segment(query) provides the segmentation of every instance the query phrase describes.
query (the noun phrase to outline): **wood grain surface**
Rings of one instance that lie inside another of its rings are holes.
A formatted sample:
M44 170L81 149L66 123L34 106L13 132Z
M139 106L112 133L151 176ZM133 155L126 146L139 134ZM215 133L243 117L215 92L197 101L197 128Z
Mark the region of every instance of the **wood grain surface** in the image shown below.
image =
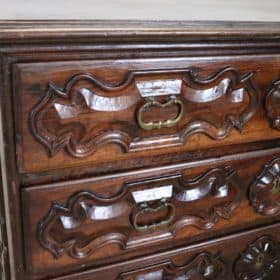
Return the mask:
M228 270L239 279L252 275L257 279L278 279L280 262L279 247L280 151L279 145L280 101L280 22L256 22L112 21L0 21L0 121L2 183L1 190L4 194L6 231L9 257L10 275L7 279L17 280L46 279L125 279L177 279L194 275L199 279L212 268L210 279L223 279ZM168 9L170 17L174 8L182 14L197 16L204 13L202 9L195 12L197 2L167 1L142 1L136 13L149 17L147 10L157 17L161 14L154 11ZM0 5L8 18L11 11L19 19L25 12L36 13L39 6L47 13L57 14L63 8L65 14L76 8L73 1L43 4L25 1L24 5L13 6L16 2L10 1ZM94 17L105 7L118 18L127 18L118 9L136 7L136 1L115 1L116 8L106 2L94 8L94 3L80 1L75 3ZM217 12L227 16L222 7L229 7L232 15L241 18L246 9L233 2L212 1L211 6L207 3L209 19ZM246 1L246 8L252 13L245 20L259 20L256 10L271 16L280 10L274 4ZM141 144L142 150L122 150L118 145L96 146L92 138L102 144L112 139L118 144L132 143ZM161 141L181 135L185 127L195 128L176 146L170 141L162 147ZM259 251L247 266L248 257L255 248ZM166 190L173 185L172 197ZM80 16L78 7L75 16Z

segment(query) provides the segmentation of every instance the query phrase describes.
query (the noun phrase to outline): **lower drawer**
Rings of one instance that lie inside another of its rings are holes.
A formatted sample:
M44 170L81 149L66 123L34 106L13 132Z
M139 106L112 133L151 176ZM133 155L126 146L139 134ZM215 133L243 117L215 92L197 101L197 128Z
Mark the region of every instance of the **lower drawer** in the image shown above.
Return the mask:
M102 279L119 280L179 280L188 279L192 280L197 279L226 280L234 279L251 280L275 280L279 279L280 271L280 223L259 229L236 234L202 243L165 252L109 266L77 274L59 278L56 280L98 280Z
M52 277L81 270L86 267L97 267L161 251L254 227L279 220L280 178L280 150L275 150L241 154L222 158L139 171L102 177L24 188L22 192L24 234L27 270L31 279L40 279L47 276Z

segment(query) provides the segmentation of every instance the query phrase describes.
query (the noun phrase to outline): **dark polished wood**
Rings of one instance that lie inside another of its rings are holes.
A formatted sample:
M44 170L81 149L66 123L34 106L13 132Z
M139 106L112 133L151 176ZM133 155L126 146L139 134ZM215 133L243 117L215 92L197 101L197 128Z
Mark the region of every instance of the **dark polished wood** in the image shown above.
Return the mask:
M267 115L271 120L272 127L279 130L280 128L280 114L279 110L280 86L280 80L276 80L278 81L274 81L272 85L272 88L266 97L266 105L265 103Z
M149 267L139 270L126 273L122 273L117 279L124 279L128 280L135 279L150 279L158 280L165 279L193 279L202 279L206 277L206 275L208 279L225 279L229 272L228 265L221 254L219 253L215 255L210 254L206 251L196 255L191 259L187 262L182 265L177 265L172 262L166 262L156 266Z
M65 84L62 90L57 88L52 81L48 82L45 95L31 110L29 120L33 136L44 145L49 153L49 157L53 157L63 149L67 151L69 156L83 159L93 155L106 144L117 144L126 152L165 148L184 144L191 135L201 133L215 140L222 139L228 136L234 127L241 131L247 122L254 116L259 104L259 93L252 80L254 74L249 72L242 76L235 68L229 67L224 68L202 80L192 68L174 70L171 66L168 70L128 70L127 76L120 82L112 84L98 79L99 73L92 75L83 73L72 76ZM29 70L20 68L15 70L29 89L34 87L20 74ZM227 112L216 116L214 102L219 106L223 103ZM107 66L104 62L103 68L110 67L115 74L124 69L113 69L111 64ZM22 104L33 104L27 96L27 102L22 99ZM148 67L137 61L137 67ZM26 92L19 95L25 96L30 94ZM211 109L204 105L211 103ZM111 74L107 70L106 79ZM222 122L217 121L217 117L222 118ZM20 149L28 151L28 146ZM48 65L41 65L45 70ZM23 164L23 173L25 170L24 166L29 164ZM160 102L160 98L167 99ZM198 107L201 102L204 106ZM156 67L154 61L152 67ZM30 70L36 72L35 68ZM24 88L19 84L20 89ZM112 80L116 78L112 75Z
M8 252L7 234L6 227L5 211L4 206L4 195L3 190L2 181L1 179L0 184L0 188L1 186L0 193L0 279L8 279L9 275L9 271ZM2 175L1 168L0 171L0 177L2 180Z
M280 140L279 136L280 104L279 90L280 70L280 23L173 22L93 21L0 21L0 109L1 192L0 261L4 279L92 279L208 279L276 279L279 271Z
M191 61L183 59L175 64L170 60L142 60L111 62L99 62L90 67L91 62L87 62L84 71L95 74L73 74L72 69L82 68L83 62L63 64L59 63L25 64L14 67L16 92L20 97L19 115L18 132L20 140L17 145L22 156L18 155L18 165L22 173L43 171L92 163L96 165L109 162L113 159L125 162L132 159L141 166L141 159L147 155L156 157L172 150L176 153L194 150L198 141L201 148L207 148L232 142L238 144L260 140L274 139L278 133L271 130L265 118L263 124L254 122L260 101L260 91L255 85L253 73L256 69L247 62L241 61L246 64L246 70L241 74L239 70L228 65L225 58L222 66L219 62L215 65L212 58L211 67L205 64L200 66L196 63L196 70L191 68L179 69L185 65L191 65ZM62 90L53 83L63 84ZM106 68L106 83L102 76ZM67 82L62 81L67 76L71 77ZM158 70L136 70L152 68ZM271 133L259 134L267 130ZM271 81L258 81L265 84ZM265 78L262 72L259 77ZM210 73L205 76L203 72Z
M124 280L148 279L159 280L185 278L190 275L192 279L259 279L278 279L280 270L279 249L279 223L274 225L261 228L216 239L205 242L194 244L190 246L182 247L137 259L133 259L128 261L110 265L100 268L65 277L58 277L59 280L73 280L78 278L82 280L92 280L104 278L111 279L126 279ZM249 260L245 257L249 254Z
M280 209L280 205L279 204L280 198L279 194L280 190L280 168L279 161L280 159L276 157L272 161L265 165L265 166L261 172L256 178L250 187L249 199L252 205L256 211L264 215L273 215L277 213Z
M267 217L259 214L253 202L252 190L255 186L256 174L261 171L266 174L268 167L276 163L278 159L275 150L266 151L265 155L245 154L241 160L235 155L230 158L221 158L221 162L211 163L200 161L196 167L188 168L177 166L159 174L152 172L147 177L141 174L112 178L108 177L95 178L27 188L23 190L23 198L25 222L25 246L32 274L38 275L63 270L73 271L82 259L86 266L105 264L114 260L121 260L161 249L188 243L211 236L215 236L279 220L276 210ZM270 200L265 202L267 207L274 209L279 196L278 192L269 194L271 188L267 187L267 192L270 196ZM263 187L261 198L266 199ZM278 175L274 172L275 177L280 176L280 169Z
M98 43L101 39L102 42L122 42L134 40L146 42L161 41L168 41L169 43L181 41L191 41L196 40L200 42L208 42L214 39L223 41L238 40L241 38L253 41L259 40L265 43L264 40L279 39L279 22L252 22L194 21L190 22L184 21L146 21L124 20L120 21L116 20L99 21L89 20L40 20L36 21L28 20L23 21L1 20L1 40L3 43L10 42L44 42L46 43L55 41L66 42L91 42L94 38Z

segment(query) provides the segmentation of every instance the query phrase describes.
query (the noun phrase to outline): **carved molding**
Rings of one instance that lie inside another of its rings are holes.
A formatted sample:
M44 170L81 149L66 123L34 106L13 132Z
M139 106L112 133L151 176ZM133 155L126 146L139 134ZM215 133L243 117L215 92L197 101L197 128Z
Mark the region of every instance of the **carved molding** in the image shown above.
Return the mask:
M157 241L157 230L159 230L158 239L163 239L161 232L166 232L164 239L174 238L184 228L188 226L195 227L201 230L211 229L220 219L229 219L241 201L243 188L236 173L231 168L215 168L197 177L190 179L185 178L180 174L139 182L124 184L121 190L116 194L110 197L105 197L89 191L81 191L71 196L65 204L54 202L45 218L38 225L38 239L42 247L49 250L57 258L65 253L74 258L85 258L93 253L98 249L109 244L118 244L121 250L136 246L147 245L147 239L143 240L147 234L154 234L150 242ZM138 216L144 213L148 215L162 210L164 205L172 211L160 223L157 218L150 216L148 224L139 226ZM110 221L118 221L118 217L122 221L129 221L125 226L117 222L113 227ZM184 207L184 216L176 215L176 209ZM168 202L159 207L158 203L163 199ZM196 201L201 201L203 206L198 207ZM140 190L140 196L136 194L144 184L145 188ZM157 222L150 221L156 218ZM95 231L98 224L99 230ZM194 207L192 202L196 203ZM83 231L84 227L88 229Z
M272 83L272 87L266 97L266 104L265 102L266 112L268 117L271 121L272 123L272 127L278 130L280 130L280 80L279 80Z
M178 266L170 261L166 261L160 264L130 272L123 273L116 279L121 280L140 280L138 279L165 280L192 279L210 279L214 280L219 279L223 280L232 278L231 273L233 272L236 278L240 280L247 280L272 279L271 276L276 274L280 268L280 243L269 236L262 236L253 242L241 253L239 258L233 264L220 253L214 255L205 251L195 256L184 265Z
M254 242L248 246L248 248L242 253L240 257L235 264L234 268L234 272L238 280L245 280L271 279L270 277L273 272L277 268L279 271L280 267L280 243L274 240L268 236L262 236Z
M146 269L149 271L136 272L132 272L123 274L118 277L118 280L136 280L140 279L163 280L193 279L225 280L229 272L228 265L225 261L221 254L213 255L207 252L203 252L195 257L184 265L181 266L177 266L171 262L166 263L157 267L153 269Z
M273 215L279 212L280 208L280 158L275 158L264 166L264 168L260 174L256 178L250 187L249 195L249 199L251 204L257 212L263 215Z
M83 73L74 76L67 81L62 89L49 82L45 97L35 106L30 114L30 125L32 133L37 140L44 145L52 156L64 149L73 157L86 157L91 155L100 147L109 143L117 144L126 152L138 150L151 149L184 144L188 137L196 133L202 133L215 140L224 138L230 134L233 128L241 131L244 126L252 117L255 113L259 103L259 92L252 81L253 73L247 73L242 76L236 68L226 67L211 75L206 78L200 78L196 70L191 68L174 70L170 69L160 70L133 71L128 73L127 77L118 84L108 84L92 75ZM225 110L225 117L217 116L215 111L209 107L208 118L203 115L190 118L190 112L186 112L184 108L187 103L207 104L207 102L217 102L224 97L223 106L232 105L238 106L236 110ZM157 107L175 106L179 105L177 117L171 120L143 122L142 117L143 111ZM160 135L152 134L143 137L143 129L156 129L173 126L177 132L160 131ZM113 120L100 122L98 116L103 112L114 112ZM83 124L78 117L87 114L91 119L92 128L88 129L89 123ZM131 109L131 119L124 118L123 112L129 108ZM93 90L79 84L84 82L90 84ZM162 103L160 99L165 96L170 101Z

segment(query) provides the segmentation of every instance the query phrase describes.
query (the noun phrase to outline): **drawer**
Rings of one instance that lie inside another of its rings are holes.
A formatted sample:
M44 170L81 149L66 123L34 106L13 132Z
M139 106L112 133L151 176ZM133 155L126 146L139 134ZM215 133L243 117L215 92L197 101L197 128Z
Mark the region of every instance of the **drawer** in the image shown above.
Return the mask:
M248 231L203 243L199 243L191 246L176 249L171 251L153 255L105 267L98 269L58 278L60 280L72 280L76 279L85 280L98 280L102 279L119 280L161 280L196 279L230 280L237 279L264 279L275 280L279 279L280 269L280 224L277 224L256 230Z
M272 82L280 78L280 55L247 56L141 59L117 59L82 61L65 61L18 63L13 66L14 97L16 120L16 138L18 167L21 173L33 173L66 168L80 168L81 166L100 167L99 171L114 171L173 162L187 158L188 153L198 154L205 150L211 149L217 153L216 146L236 145L241 149L242 144L279 139L278 122L278 84ZM221 149L220 155L224 154L226 149Z
M53 276L78 270L82 267L96 267L142 255L209 238L279 220L280 176L280 150L273 149L268 151L242 154L218 159L169 166L164 168L152 169L81 180L29 187L22 190L23 220L27 269L35 278L44 275Z

